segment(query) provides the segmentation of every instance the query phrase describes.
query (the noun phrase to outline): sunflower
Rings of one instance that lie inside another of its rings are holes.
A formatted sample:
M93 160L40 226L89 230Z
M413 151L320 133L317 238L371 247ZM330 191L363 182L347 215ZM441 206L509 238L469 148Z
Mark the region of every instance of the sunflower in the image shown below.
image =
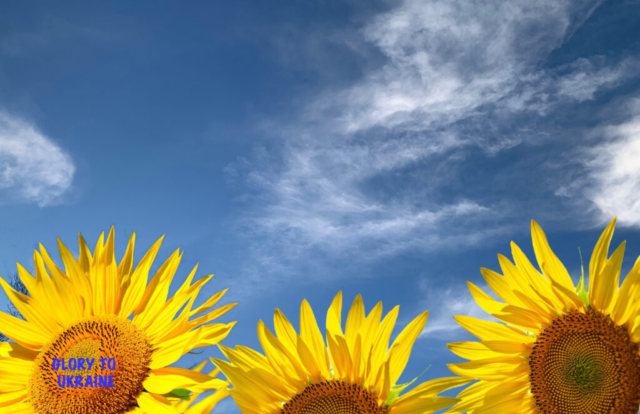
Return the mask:
M172 394L177 395L177 397L170 397L175 409L178 414L210 414L220 401L229 396L228 387L228 382L217 379L216 377L220 370L216 368L206 375L204 381L198 386L190 387L191 394L184 390L173 390ZM208 361L206 359L192 370L200 373ZM215 392L199 401L195 402L203 393L211 390L215 390Z
M505 324L461 316L455 317L460 325L479 338L481 342L464 342L448 344L455 354L471 361L449 365L455 374L480 380L457 395L462 401L452 408L450 412L488 413L637 414L640 403L640 259L635 264L619 288L620 273L624 251L624 241L609 258L608 251L615 224L615 217L599 238L589 263L589 289L585 288L584 269L577 289L564 266L551 249L541 228L532 221L533 248L542 273L538 272L519 248L511 242L514 263L499 254L499 262L504 275L485 269L480 269L487 284L504 303L495 300L470 282L469 289L479 306Z
M426 324L428 312L421 313L399 334L388 350L389 341L399 310L397 306L382 319L382 303L378 303L366 317L362 298L357 296L349 312L344 333L341 320L342 296L340 291L333 301L328 311L326 325L327 348L310 306L305 299L301 306L299 336L282 312L276 309L274 321L276 335L272 334L261 320L258 325L258 336L266 356L249 348L238 346L234 350L218 345L230 362L217 359L213 360L233 385L230 394L244 414L391 414L430 413L449 406L458 400L453 398L436 396L440 392L471 381L464 378L443 378L424 383L398 398L399 393L410 384L395 385L407 363L414 343Z
M177 249L158 270L147 285L148 274L164 236L157 241L134 268L133 261L135 232L131 237L123 259L117 265L114 254L114 232L112 227L105 244L103 232L98 241L93 256L80 234L78 259L58 240L64 271L57 266L42 245L34 253L35 279L18 263L19 277L28 290L29 296L17 292L0 277L0 284L25 321L0 311L0 323L3 333L14 342L0 345L0 413L55 414L176 413L172 403L166 396L174 389L187 389L201 385L206 380L201 373L182 368L168 367L194 348L212 345L225 338L234 324L208 323L236 305L230 304L207 313L227 291L219 292L194 309L193 304L203 286L213 275L203 277L192 284L197 265L174 295L168 299L169 287L183 255Z

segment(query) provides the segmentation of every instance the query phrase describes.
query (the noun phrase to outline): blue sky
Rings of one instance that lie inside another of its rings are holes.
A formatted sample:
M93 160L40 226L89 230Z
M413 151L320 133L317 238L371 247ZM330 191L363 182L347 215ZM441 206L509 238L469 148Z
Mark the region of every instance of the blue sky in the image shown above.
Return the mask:
M4 6L0 21L0 275L10 278L18 261L31 271L33 249L40 242L55 252L57 236L74 251L79 231L93 245L101 232L115 225L117 254L122 256L129 235L136 230L137 260L161 234L166 234L157 265L179 247L186 252L176 280L181 282L198 261L200 275L217 274L203 294L231 287L226 300L241 302L223 321L239 320L225 344L258 347L255 328L260 318L270 325L276 307L297 323L301 299L307 297L321 322L334 295L342 289L346 306L360 292L368 310L382 299L387 311L400 304L399 328L427 308L431 316L401 380L410 380L431 364L425 379L449 374L445 363L457 361L444 344L469 338L450 318L456 314L482 315L466 290L466 280L482 285L480 266L499 270L496 253L509 254L512 239L531 256L530 219L539 221L576 282L580 272L579 246L587 259L607 221L618 215L614 244L627 240L624 272L630 268L640 251L640 43L640 1L487 1L474 4L461 0L241 2L148 3L16 2ZM182 365L194 364L201 356L188 356ZM230 401L219 412L237 412Z

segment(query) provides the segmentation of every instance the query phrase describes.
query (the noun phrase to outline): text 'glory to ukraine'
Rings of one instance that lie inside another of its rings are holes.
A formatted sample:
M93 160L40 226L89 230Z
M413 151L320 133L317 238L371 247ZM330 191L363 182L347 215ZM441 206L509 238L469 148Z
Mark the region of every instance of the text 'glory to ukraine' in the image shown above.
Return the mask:
M114 375L74 375L58 374L58 386L64 388L110 388L114 387ZM91 371L96 363L95 358L70 358L65 362L65 358L54 358L52 364L53 370L58 371L82 371L86 370ZM113 358L101 358L99 360L103 371L107 369L113 372L116 368L116 360Z

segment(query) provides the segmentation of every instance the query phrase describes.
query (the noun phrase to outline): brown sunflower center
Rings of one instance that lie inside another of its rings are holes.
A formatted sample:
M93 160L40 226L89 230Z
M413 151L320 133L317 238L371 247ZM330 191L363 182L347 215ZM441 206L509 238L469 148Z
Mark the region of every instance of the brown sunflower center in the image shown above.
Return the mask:
M639 346L631 341L628 332L624 327L616 326L610 318L594 310L589 310L585 313L573 311L556 318L537 338L529 360L531 390L539 411L543 414L637 414L640 401L640 367Z
M279 414L386 414L386 408L378 405L378 397L373 393L356 384L351 384L336 380L330 380L325 382L311 385L307 387L304 391L298 394L285 404Z
M29 381L29 399L35 412L51 414L118 414L125 413L137 406L137 397L143 390L143 382L147 377L151 360L152 349L145 335L128 320L111 315L106 315L87 319L68 328L42 349L35 361L35 368Z

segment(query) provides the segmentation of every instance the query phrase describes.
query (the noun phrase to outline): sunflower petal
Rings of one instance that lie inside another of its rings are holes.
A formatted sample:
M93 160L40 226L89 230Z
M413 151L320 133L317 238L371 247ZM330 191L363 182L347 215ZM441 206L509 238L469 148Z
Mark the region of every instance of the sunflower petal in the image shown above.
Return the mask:
M553 252L549 245L546 236L540 226L534 221L532 221L531 227L534 251L540 267L546 277L568 290L575 291L575 287L568 272L562 263Z
M589 286L590 300L594 300L592 296L594 293L595 287L598 281L598 277L605 265L607 260L609 247L614 231L616 220L615 216L600 236L592 254L589 266Z
M413 320L398 336L391 347L389 352L390 368L390 380L391 384L395 384L399 378L407 364L414 342L423 330L427 321L429 311L425 311Z

